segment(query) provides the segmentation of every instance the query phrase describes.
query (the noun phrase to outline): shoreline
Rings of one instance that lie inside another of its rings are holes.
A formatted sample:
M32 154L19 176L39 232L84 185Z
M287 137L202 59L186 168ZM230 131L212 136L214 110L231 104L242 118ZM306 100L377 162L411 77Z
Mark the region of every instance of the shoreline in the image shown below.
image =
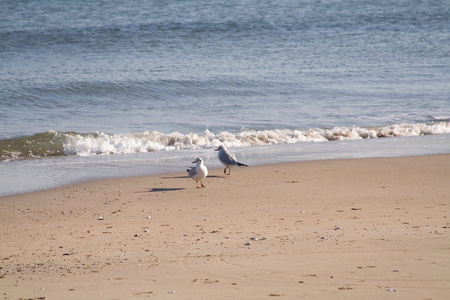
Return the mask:
M44 190L97 179L130 177L156 175L170 173L184 172L186 166L196 157L202 157L207 167L211 169L223 167L217 159L217 153L212 148L186 151L169 151L127 154L104 155L80 157L80 156L0 163L0 197L29 192ZM232 149L233 153L244 163L253 166L265 164L292 163L307 161L318 161L330 159L351 159L383 157L421 156L425 155L448 154L448 145L450 141L450 135L444 134L442 135L431 135L416 137L402 137L378 139L341 141L291 144L284 144L265 146L240 147Z
M450 153L441 155L326 160L264 165L233 169L230 176L223 175L223 168L212 168L204 182L207 188L195 189L195 182L182 173L95 180L37 192L0 197L0 281L1 299L39 298L52 299L140 299L145 298L168 299L195 299L228 298L259 299L269 297L313 299L391 298L394 292L396 299L444 299L450 292L449 220L450 192Z

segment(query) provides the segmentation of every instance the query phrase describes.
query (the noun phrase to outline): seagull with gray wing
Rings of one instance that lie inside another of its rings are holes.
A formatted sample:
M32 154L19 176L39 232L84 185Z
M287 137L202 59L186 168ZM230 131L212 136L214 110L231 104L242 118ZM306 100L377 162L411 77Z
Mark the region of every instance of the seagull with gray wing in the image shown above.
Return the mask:
M205 187L202 182L203 179L207 177L208 173L208 171L206 167L203 163L203 162L202 158L197 158L191 163L196 163L196 166L191 168L192 169L187 169L187 170L189 177L196 181L196 187L199 188L198 184L199 180L201 184L201 187Z
M227 150L225 146L220 146L214 151L219 151L218 153L218 157L221 163L225 166L224 173L225 175L227 167L229 170L227 175L230 175L232 166L244 166L248 167L248 165L241 163L237 161L235 155L234 155Z

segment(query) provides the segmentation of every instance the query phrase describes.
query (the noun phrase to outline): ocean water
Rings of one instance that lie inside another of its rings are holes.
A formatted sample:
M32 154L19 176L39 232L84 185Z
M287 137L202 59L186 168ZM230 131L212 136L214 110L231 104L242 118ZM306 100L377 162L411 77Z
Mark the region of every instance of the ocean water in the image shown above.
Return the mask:
M247 163L256 164L315 159L437 154L450 152L450 7L447 0L402 0L371 1L367 0L277 1L154 1L120 0L100 1L38 0L17 1L0 1L0 195L30 191L100 177L140 175L181 171L198 155L203 155L208 166L219 166L213 149L223 143Z

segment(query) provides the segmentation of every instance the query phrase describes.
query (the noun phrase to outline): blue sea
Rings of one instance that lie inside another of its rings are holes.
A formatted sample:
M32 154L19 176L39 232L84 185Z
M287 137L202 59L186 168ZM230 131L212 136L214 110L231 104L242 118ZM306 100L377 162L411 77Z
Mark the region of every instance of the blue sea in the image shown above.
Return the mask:
M220 167L214 148L224 143L244 163L252 165L308 160L438 154L450 152L450 2L446 0L388 0L210 1L190 0L180 1L110 0L106 1L32 0L0 0L0 196L34 191L97 178L183 172L195 157L202 156L209 168Z

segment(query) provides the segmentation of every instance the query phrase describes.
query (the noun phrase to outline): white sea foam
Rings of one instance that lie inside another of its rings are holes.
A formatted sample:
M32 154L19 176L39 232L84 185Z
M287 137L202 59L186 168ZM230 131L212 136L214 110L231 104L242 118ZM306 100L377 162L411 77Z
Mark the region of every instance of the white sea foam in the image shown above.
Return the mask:
M166 133L155 131L141 133L97 134L76 134L60 133L63 143L65 155L82 155L132 153L181 150L193 150L213 148L223 144L228 147L258 146L264 145L287 144L309 142L321 142L339 140L348 140L369 139L386 137L413 136L437 134L450 134L450 122L440 122L432 124L419 123L415 124L399 124L390 126L366 128L360 127L335 127L331 129L322 129L318 128L305 130L287 129L263 130L243 130L237 133L223 132L215 134L207 130L201 135L192 133L184 134L178 132Z

